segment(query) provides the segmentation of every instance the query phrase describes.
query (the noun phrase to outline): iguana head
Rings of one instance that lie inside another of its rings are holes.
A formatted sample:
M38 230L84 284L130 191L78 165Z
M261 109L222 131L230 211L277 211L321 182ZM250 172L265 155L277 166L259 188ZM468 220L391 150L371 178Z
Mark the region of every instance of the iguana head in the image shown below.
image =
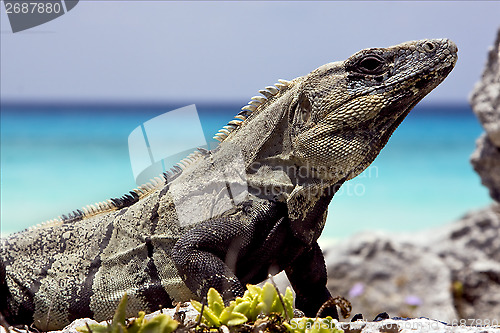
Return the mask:
M392 133L414 106L426 95L443 81L453 68L457 59L457 46L449 39L434 39L409 42L387 48L372 48L359 51L343 62L330 63L322 66L305 76L292 81L296 88L297 93L290 105L289 116L291 132L292 155L310 166L319 178L335 182L341 179L351 179L363 171L375 158L387 142Z

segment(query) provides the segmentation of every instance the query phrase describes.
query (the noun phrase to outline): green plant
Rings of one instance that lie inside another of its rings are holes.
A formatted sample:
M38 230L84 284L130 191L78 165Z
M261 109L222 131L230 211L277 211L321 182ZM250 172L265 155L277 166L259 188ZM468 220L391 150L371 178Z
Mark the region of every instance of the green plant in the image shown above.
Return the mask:
M137 318L131 321L127 325L126 319L127 294L124 294L115 312L112 322L105 325L99 324L88 324L88 325L76 328L79 332L86 333L171 333L178 327L179 323L171 318L170 316L163 314L158 315L149 320L144 319L146 313L140 311Z
M242 297L239 297L230 302L229 306L225 307L223 300L219 293L213 288L210 289L207 296L207 304L203 307L200 302L192 300L191 304L198 312L202 313L202 322L210 327L220 327L221 325L232 326L241 325L248 322L252 322L256 321L259 315L267 316L271 314L277 314L286 319L290 319L293 315L293 294L290 288L286 289L285 295L279 295L275 288L271 283L267 283L261 288L254 285L247 285L247 290Z
M262 331L269 332L310 333L344 333L335 327L335 323L331 317L321 318L293 318L293 294L290 288L286 289L285 295L279 294L274 286L270 283L266 283L262 288L254 285L247 285L247 290L242 297L238 297L225 308L221 295L212 287L207 294L207 303L204 307L200 302L192 300L191 304L201 315L199 319L205 326L195 328L193 323L188 327L181 325L181 332L217 332L219 327L223 325L235 328L231 332L250 332L258 328ZM126 317L127 295L125 294L119 303L111 323L103 324L90 324L76 328L79 332L86 333L171 333L178 328L179 322L164 314L158 315L149 320L145 320L145 313L140 311L137 318L127 322ZM233 327L242 325L242 327Z

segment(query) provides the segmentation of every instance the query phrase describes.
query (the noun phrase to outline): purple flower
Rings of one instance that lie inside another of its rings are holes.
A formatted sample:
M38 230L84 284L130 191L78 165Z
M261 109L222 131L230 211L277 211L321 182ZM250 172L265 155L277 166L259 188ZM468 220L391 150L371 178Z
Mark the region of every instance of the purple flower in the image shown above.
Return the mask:
M352 287L349 292L349 297L354 298L359 296L363 294L365 287L363 283L359 282L355 284Z
M418 306L422 305L422 299L415 295L410 295L405 298L405 303L411 306Z

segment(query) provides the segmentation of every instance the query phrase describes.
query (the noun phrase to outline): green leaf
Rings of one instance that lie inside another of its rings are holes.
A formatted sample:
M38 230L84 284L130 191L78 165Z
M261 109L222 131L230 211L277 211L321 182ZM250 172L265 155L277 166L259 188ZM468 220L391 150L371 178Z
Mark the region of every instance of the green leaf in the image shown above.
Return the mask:
M121 299L113 317L112 323L116 324L121 323L125 325L126 317L126 311L128 299L128 296L125 292Z
M248 312L249 316L249 318L251 321L255 321L260 312L259 311L258 307L259 301L259 297L254 297L250 305L250 308Z
M145 315L145 311L141 311L138 313L138 317L131 322L129 324L127 330L128 333L138 333L138 332L143 324Z
M249 301L245 301L240 303L235 306L233 312L237 312L242 314L247 315L249 311L251 304Z
M262 289L259 287L254 285L248 284L247 285L247 289L252 297L253 298L257 297L262 293Z
M219 316L224 308L224 304L223 300L221 296L217 290L213 288L210 288L207 295L208 305L209 308L213 311L216 316Z
M244 315L238 312L232 312L231 315L230 319L227 321L226 325L229 326L234 326L241 325L248 321L248 318Z
M167 315L168 319L167 322L165 325L163 333L168 333L172 332L176 330L179 324L176 320L173 319L168 316Z
M89 326L92 332L99 333L105 333L110 332L107 325L93 324L89 324ZM90 333L88 330L87 326L80 326L82 327L77 327L76 330L83 333Z
M293 293L290 287L287 287L286 290L284 297L287 300L292 304L293 304Z
M288 287L287 286L284 298L285 306L286 308L286 312L287 320L291 320L293 317L293 294L292 290Z
M118 332L121 333L127 333L127 329L125 324L119 323L118 326Z
M286 328L289 333L293 333L295 332L290 324L286 322L283 322L283 324Z
M240 325L248 321L248 319L244 314L237 312L236 312L232 309L228 307L223 310L219 318L221 323L226 325L229 326L233 326Z
M241 300L244 301L242 300L247 300L251 301L254 298L248 289L244 292L243 298L242 296ZM247 289L248 287L250 285L247 285ZM237 300L239 299L241 298L237 298Z
M205 307L203 314L203 317L208 321L209 325L213 326L218 327L220 326L220 322L218 318L209 308Z
M276 293L276 296L271 307L270 312L271 313L275 313L279 314L284 315L284 310L283 305L278 295Z
M231 309L225 308L222 312L219 317L220 322L223 324L227 325L227 323L230 319L231 318L232 310Z
M121 299L113 317L111 325L111 332L114 333L121 333L121 330L125 327L126 315L126 311L128 298L127 293L124 293L124 294Z
M260 296L261 301L264 305L261 311L261 313L268 315L270 312L274 301L277 296L277 295L276 291L274 287L271 283L267 282L262 289L261 298Z
M195 300L190 300L191 304L195 310L196 310L201 313L202 305L201 303Z
M220 322L218 318L211 309L207 306L206 305L203 309L203 313L202 316L204 317L202 318L206 320L208 325L211 326L219 327L220 326ZM197 301L193 300L191 300L191 304L195 309L196 310L201 313L202 305L202 304Z
M170 333L174 331L178 326L178 322L172 319L171 317L164 314L159 314L161 315L156 316L144 324L139 331L139 333Z
M219 316L219 319L221 323L226 324L229 319L232 312L236 305L235 306L235 302L231 302L230 306L224 308Z

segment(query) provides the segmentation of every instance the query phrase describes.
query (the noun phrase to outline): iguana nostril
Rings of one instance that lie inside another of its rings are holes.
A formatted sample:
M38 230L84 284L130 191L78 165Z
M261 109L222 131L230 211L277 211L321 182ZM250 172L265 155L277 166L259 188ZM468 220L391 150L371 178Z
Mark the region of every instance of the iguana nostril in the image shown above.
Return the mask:
M423 46L424 50L428 52L430 52L434 50L435 48L434 44L430 42L426 42Z

